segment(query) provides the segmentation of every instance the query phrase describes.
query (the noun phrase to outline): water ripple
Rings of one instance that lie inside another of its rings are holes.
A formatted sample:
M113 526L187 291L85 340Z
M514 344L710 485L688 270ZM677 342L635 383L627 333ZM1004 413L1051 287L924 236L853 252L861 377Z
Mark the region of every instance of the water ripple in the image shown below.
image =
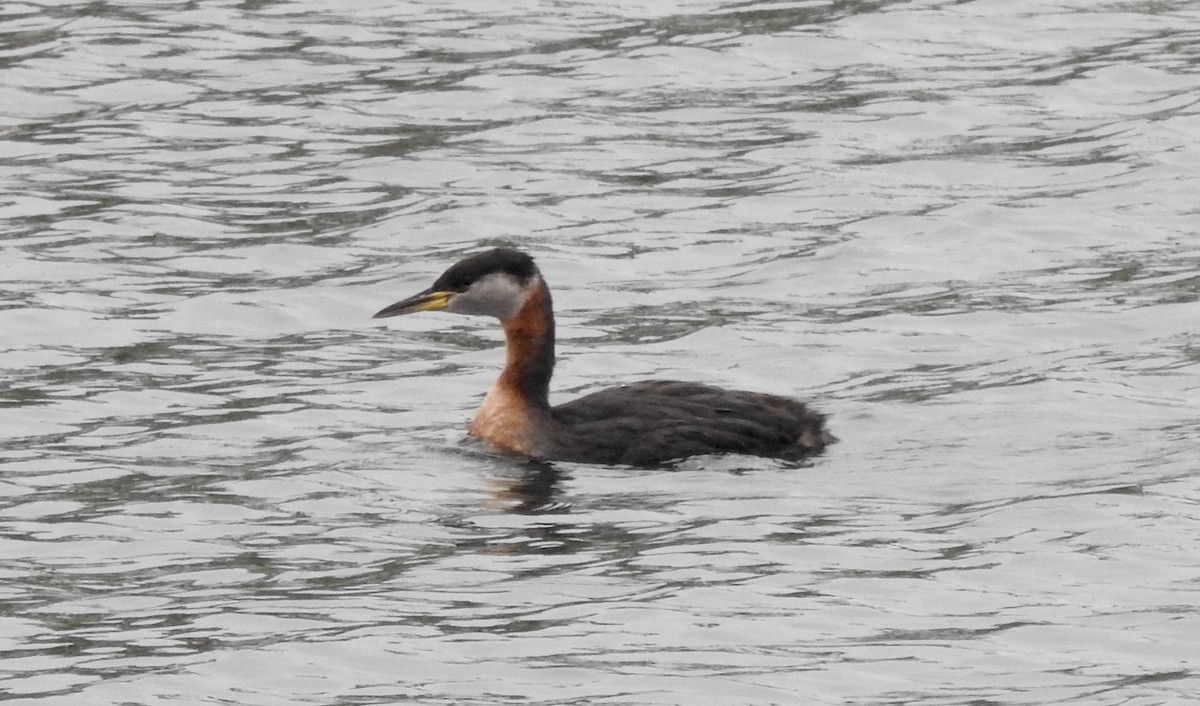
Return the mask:
M1196 691L1196 442L1198 253L1195 245L1200 17L1189 3L694 2L610 7L360 2L336 7L307 2L184 5L20 4L0 8L0 175L6 186L0 202L0 542L5 552L4 695L31 703L315 703L1021 703L1186 703ZM498 334L487 322L432 316L372 329L370 313L423 287L455 257L498 242L533 250L555 292L561 338L556 400L626 379L663 376L802 395L830 413L841 444L802 465L741 458L694 459L657 471L515 462L463 439L463 425L503 359Z

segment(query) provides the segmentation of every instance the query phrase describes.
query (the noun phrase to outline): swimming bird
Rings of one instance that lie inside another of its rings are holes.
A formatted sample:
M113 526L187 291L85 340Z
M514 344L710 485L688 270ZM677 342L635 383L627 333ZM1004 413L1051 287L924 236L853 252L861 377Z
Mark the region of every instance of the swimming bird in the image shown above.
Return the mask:
M506 336L506 365L485 397L468 432L506 452L539 459L652 467L694 455L731 453L790 459L816 453L835 440L825 427L825 416L788 397L752 392L728 390L690 382L663 380L642 381L598 391L557 406L549 404L549 388L555 362L555 323L550 290L530 255L507 247L474 254L452 265L428 289L381 309L373 318L383 318L430 310L499 318Z

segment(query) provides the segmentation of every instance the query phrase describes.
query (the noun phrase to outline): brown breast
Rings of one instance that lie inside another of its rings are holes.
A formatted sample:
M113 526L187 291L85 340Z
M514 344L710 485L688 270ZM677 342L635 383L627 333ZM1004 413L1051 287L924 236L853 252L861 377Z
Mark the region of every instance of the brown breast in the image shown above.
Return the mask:
M502 449L516 454L535 455L534 427L531 413L528 406L518 393L507 386L500 379L488 392L469 429L470 435L486 440Z

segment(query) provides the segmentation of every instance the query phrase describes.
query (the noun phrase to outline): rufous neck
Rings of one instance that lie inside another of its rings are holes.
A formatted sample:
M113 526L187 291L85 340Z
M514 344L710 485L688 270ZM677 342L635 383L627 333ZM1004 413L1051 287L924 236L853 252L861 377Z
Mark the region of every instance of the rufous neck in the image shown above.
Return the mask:
M548 408L549 385L555 362L555 331L552 301L549 289L538 275L524 304L518 312L502 322L506 337L506 365L497 384L515 392L533 406Z

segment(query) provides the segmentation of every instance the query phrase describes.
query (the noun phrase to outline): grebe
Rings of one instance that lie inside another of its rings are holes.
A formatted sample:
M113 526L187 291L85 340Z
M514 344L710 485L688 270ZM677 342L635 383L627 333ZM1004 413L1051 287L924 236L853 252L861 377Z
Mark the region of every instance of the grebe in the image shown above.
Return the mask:
M797 400L776 395L727 390L689 382L657 380L639 382L599 391L551 408L547 397L555 360L555 326L550 291L531 256L513 249L500 248L470 256L449 267L428 289L380 310L374 319L427 311L493 316L501 321L506 336L507 362L501 374L487 394L468 432L510 453L548 460L651 466L694 455L728 453L795 459L817 452L835 440L825 429L824 415L811 410Z

